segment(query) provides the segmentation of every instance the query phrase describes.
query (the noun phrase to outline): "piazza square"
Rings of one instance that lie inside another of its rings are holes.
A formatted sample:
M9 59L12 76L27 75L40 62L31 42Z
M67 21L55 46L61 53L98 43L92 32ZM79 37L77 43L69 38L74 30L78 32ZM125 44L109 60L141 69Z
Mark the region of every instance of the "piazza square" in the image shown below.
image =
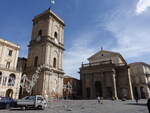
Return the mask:
M98 100L50 100L49 104L48 102L48 107L43 111L35 110L31 109L29 110L23 111L18 108L17 109L5 110L0 110L0 113L34 113L40 113L38 112L45 113L148 113L148 112L146 104L146 100L139 100L139 102L137 105L135 101L127 100L129 101L119 101L103 100L103 104L100 104L96 101Z
M147 21L150 17L147 12L149 12L150 2L143 0L133 0L131 4L129 1L114 0L116 1L114 2L104 0L100 1L92 2L89 0L81 2L79 0L67 2L66 1L48 0L50 2L40 0L28 2L23 4L16 0L16 3L8 3L7 1L3 1L4 6L0 4L2 17L0 23L0 50L0 113L35 113L39 112L44 113L150 113L150 59L149 57L150 51L149 41L150 25ZM7 14L10 9L13 9L11 14ZM14 4L7 8L7 6L11 4Z

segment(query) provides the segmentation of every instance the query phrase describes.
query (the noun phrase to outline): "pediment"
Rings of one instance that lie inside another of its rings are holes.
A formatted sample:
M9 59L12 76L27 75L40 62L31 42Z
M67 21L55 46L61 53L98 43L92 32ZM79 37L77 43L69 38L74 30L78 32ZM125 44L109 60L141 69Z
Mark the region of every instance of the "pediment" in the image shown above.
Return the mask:
M104 61L112 60L114 63L122 63L126 64L126 62L123 57L122 57L120 53L108 51L107 51L102 50L98 52L89 58L88 59L90 63Z

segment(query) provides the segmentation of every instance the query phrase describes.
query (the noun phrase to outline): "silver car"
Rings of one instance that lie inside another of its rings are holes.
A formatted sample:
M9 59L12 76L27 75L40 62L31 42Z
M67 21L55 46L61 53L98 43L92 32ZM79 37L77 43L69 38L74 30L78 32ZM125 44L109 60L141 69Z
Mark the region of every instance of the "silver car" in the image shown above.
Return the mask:
M35 95L37 96L27 96L21 99L17 100L17 106L22 108L23 110L31 108L40 109L44 110L47 106L47 102L45 98L44 97L40 95Z

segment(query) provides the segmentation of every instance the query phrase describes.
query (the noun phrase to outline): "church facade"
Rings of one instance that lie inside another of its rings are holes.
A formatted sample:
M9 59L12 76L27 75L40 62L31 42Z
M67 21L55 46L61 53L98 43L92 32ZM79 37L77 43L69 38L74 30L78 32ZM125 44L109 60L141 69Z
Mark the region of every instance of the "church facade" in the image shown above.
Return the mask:
M103 97L105 99L113 99L111 98L120 99L125 98L129 99L133 99L133 95L132 88L130 73L129 67L123 57L118 53L109 51L101 50L94 55L89 58L88 59L89 63L87 64L82 64L81 68L80 69L80 77L82 85L82 97L85 99L93 99L97 98L97 96Z
M31 80L33 75L39 67L44 65L46 67L39 73L39 77L35 85L32 90L31 94L34 95L41 95L45 96L49 98L54 97L62 97L63 95L63 77L64 75L63 66L64 38L64 27L65 25L63 20L61 19L54 13L49 9L34 17L33 21L32 34L31 40L28 46L28 55L26 69L25 74L26 72L27 77Z

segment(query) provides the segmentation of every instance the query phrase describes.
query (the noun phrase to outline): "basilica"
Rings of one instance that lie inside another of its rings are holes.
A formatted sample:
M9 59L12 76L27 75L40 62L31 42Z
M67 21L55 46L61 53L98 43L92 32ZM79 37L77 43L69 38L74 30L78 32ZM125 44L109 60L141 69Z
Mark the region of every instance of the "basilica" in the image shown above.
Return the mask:
M143 63L133 63L128 65L127 63L120 53L110 51L102 50L88 58L89 63L87 64L82 64L81 68L80 69L80 76L82 87L82 98L87 99L94 99L99 96L104 98L105 99L121 99L126 98L124 99L144 98L149 98L150 96L149 81L150 83L150 65Z

